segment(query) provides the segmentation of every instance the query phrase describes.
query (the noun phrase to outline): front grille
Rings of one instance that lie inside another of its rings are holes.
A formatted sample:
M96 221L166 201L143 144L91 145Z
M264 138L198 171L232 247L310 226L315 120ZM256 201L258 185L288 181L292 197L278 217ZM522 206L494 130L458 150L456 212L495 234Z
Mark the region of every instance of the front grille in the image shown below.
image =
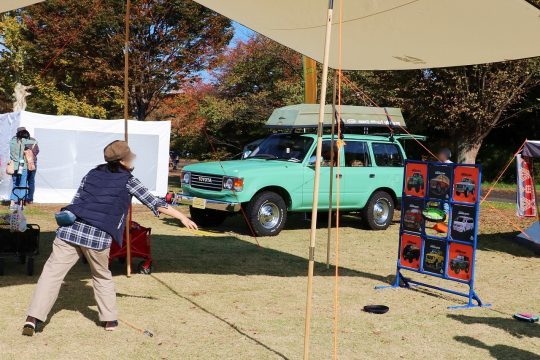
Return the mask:
M191 173L191 186L194 188L208 190L221 191L223 188L223 176L198 173Z

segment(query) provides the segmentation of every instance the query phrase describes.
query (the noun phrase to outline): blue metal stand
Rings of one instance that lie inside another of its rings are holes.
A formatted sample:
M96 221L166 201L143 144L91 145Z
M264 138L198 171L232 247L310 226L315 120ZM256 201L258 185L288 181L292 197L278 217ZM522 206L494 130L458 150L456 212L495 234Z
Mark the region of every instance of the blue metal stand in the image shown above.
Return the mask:
M446 203L448 208L448 217L452 219L451 215L453 210L454 204L475 207L475 218L474 237L471 242L467 242L460 240L455 240L450 237L450 230L445 238L438 239L427 235L425 232L425 226L422 224L422 231L418 234L411 233L409 234L421 238L422 244L422 248L420 254L420 264L418 268L413 268L402 265L400 261L401 255L401 244L403 233L410 233L403 226L403 219L406 199L414 199L415 197L405 194L405 188L407 179L404 175L402 202L402 212L400 228L400 244L398 251L396 278L392 285L386 285L376 286L375 289L399 288L409 288L418 286L440 291L467 298L467 303L463 305L449 306L448 309L466 309L476 307L490 307L492 304L484 304L474 289L475 261L476 254L479 211L479 204L478 199L481 192L480 186L481 182L481 169L479 165L464 165L467 167L473 167L478 169L477 190L477 195L474 203L461 203L454 200L453 194ZM471 276L469 281L464 280L448 276L449 252L451 243L467 245L472 247L472 258L470 261ZM446 248L444 268L444 273L440 274L424 271L424 261L425 243L426 239L434 239L446 242ZM459 283L468 286L468 292L462 292L437 286L414 280L403 275L401 270L405 270L418 273L432 276ZM457 164L443 164L450 167L452 172L450 183L454 184L454 171L457 166L465 166ZM426 203L434 200L429 197L426 190L424 197L417 197L415 198ZM406 161L406 167L408 163L425 164L429 167L429 163L415 161ZM451 225L451 219L448 224ZM439 166L442 164L435 164Z
M487 304L482 302L479 296L477 295L472 286L469 286L469 293L466 293L452 290L413 280L402 275L398 269L394 284L390 285L379 285L374 288L378 290L392 288L404 288L409 289L415 286L419 286L428 288L449 293L455 295L464 297L468 299L468 303L463 305L448 306L448 308L453 310L458 309L465 309L477 307L491 307L491 304Z

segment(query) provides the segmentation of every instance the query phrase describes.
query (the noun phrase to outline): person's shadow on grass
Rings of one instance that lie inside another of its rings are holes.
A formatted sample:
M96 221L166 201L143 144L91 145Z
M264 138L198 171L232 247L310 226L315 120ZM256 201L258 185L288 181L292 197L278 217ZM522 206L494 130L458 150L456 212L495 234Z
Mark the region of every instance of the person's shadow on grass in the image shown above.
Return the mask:
M58 313L65 310L78 312L98 326L101 324L99 320L97 311L91 308L97 305L96 304L92 286L86 284L87 280L83 277L77 276L75 279L68 274L62 285L58 298L53 307L46 321L41 326L40 332L42 331ZM75 268L71 271L75 272Z
M477 317L453 314L448 314L447 316L452 319L459 321L465 324L482 324L501 329L518 338L529 337L531 338L540 337L540 325L535 323L520 322L512 318L494 317Z
M499 344L491 346L486 344L479 340L466 336L457 336L453 338L456 339L455 340L466 344L472 346L482 349L488 350L491 356L495 359L506 360L510 359L515 360L529 360L540 359L540 355L532 352L528 351L505 345Z
M97 307L91 280L91 274L85 276L80 267L84 267L90 273L89 265L76 264L79 268L73 271L77 277L74 278L68 274L65 281L62 285L58 298L46 321L41 326L40 331L42 331L59 312L65 310L78 312L97 326L103 325L99 320L98 312L92 308ZM116 293L117 298L131 297L149 300L157 300L157 298L152 296L140 296L121 293Z

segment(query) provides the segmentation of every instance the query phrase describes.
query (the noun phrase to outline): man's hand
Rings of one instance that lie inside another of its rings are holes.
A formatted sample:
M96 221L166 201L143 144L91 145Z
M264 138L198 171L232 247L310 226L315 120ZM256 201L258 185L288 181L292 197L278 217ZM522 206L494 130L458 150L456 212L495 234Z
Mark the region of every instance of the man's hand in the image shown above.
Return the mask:
M193 230L198 230L198 228L197 224L193 222L193 221L188 218L184 216L184 219L181 219L182 224L187 228Z
M171 206L167 206L169 207L162 207L158 208L158 211L163 214L169 215L181 221L184 226L189 229L194 230L198 230L198 227L196 223L195 223L186 216Z

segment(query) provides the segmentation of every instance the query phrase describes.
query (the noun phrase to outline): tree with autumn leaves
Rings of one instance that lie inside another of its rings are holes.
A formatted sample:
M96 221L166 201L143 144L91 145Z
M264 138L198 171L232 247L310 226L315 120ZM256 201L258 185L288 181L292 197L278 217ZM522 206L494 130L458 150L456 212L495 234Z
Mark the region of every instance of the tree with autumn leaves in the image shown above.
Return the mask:
M217 60L214 66L209 69L210 84L202 82L193 83L182 91L167 98L161 111L155 113L156 117L172 119L173 123L181 126L175 129L175 148L183 152L188 151L204 158L225 158L241 152L244 145L251 141L266 135L268 131L263 128L265 122L276 107L303 102L303 87L301 55L262 36L256 36L245 42L241 42L224 52Z
M122 101L125 0L50 0L3 16L0 26L4 45L0 50L0 64L11 68L10 74L2 79L4 103L8 102L15 81L34 86L33 95L28 99L29 110L57 114L71 114L102 118L121 117ZM201 71L207 68L228 44L233 34L230 21L192 1L184 0L133 0L131 12L130 63L130 113L136 118L143 121L158 106L165 97L184 88L185 84L198 79Z

